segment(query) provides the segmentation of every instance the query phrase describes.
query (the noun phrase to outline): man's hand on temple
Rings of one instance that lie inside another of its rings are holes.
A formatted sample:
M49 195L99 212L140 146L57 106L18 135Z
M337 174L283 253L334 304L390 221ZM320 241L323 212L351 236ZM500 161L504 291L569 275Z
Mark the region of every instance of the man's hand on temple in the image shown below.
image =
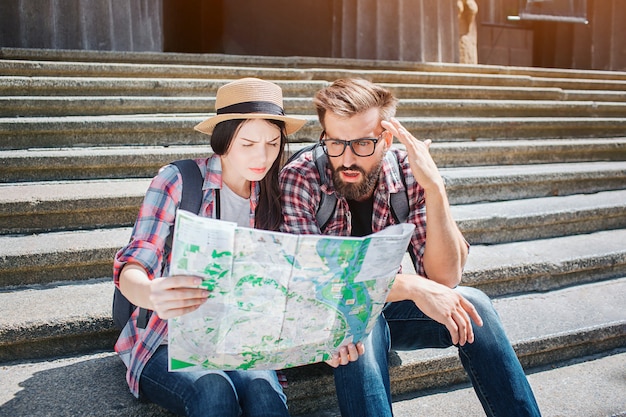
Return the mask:
M432 141L430 140L421 141L410 134L407 129L403 127L397 119L392 118L390 122L386 121L381 122L382 127L389 131L404 145L407 152L412 173L419 184L423 186L426 190L435 189L439 190L443 188L444 183L437 166L430 153L429 149Z

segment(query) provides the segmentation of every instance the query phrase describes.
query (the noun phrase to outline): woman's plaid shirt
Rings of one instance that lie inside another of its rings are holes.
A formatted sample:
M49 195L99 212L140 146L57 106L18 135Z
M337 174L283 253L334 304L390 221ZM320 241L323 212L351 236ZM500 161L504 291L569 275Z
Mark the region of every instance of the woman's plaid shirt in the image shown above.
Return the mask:
M149 278L166 276L169 269L169 259L161 272L161 268L165 242L175 218L176 208L180 202L182 190L182 179L177 168L171 164L162 168L156 177L154 177L147 191L128 244L117 252L114 262L114 282L119 288L119 274L123 266L128 262L140 263L148 273ZM126 378L131 392L137 397L139 396L139 378L144 367L154 352L167 338L167 321L159 318L156 314L152 314L145 329L138 329L136 323L138 308L118 337L115 349L127 366ZM207 159L196 159L204 178L203 189L203 200L200 211L200 216L216 218L215 189L221 188L222 179L221 160L215 155ZM250 201L250 227L254 226L254 214L257 203L257 185L253 183L251 187L253 191Z

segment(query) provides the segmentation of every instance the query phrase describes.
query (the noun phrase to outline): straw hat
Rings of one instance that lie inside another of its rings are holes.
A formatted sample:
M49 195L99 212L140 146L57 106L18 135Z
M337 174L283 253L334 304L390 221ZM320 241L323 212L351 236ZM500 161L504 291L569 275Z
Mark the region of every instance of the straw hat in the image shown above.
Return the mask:
M196 130L210 135L217 124L226 120L239 119L268 119L285 121L287 135L294 133L306 123L306 119L284 116L282 89L274 83L256 78L243 78L224 85L218 89L215 103L216 115L208 118L194 127Z

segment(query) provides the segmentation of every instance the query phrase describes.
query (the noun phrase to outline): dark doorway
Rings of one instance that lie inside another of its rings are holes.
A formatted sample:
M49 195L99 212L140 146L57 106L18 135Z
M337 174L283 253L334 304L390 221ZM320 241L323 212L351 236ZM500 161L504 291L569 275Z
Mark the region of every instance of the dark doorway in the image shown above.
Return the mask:
M163 0L163 16L164 52L211 53L225 53L223 45L223 20L224 9L223 0Z

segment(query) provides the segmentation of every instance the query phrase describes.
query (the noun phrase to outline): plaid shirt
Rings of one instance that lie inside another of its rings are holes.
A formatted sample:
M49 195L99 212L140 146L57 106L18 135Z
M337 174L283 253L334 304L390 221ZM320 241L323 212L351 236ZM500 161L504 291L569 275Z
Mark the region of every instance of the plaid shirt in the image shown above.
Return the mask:
M297 159L285 166L280 174L281 197L283 208L284 223L281 231L297 234L320 234L343 236L351 236L351 213L346 199L337 194L337 205L333 214L321 231L315 217L320 204L321 193L331 194L335 193L330 165L326 163L326 177L330 180L325 184L320 184L321 178L312 157L312 151L304 153ZM407 192L410 205L410 211L406 222L416 224L410 247L416 260L415 268L418 274L425 276L422 259L426 238L426 220L424 190L415 180L411 172L406 152L395 148L388 151L394 153L399 162L399 166L403 171L406 187L400 178L394 178L391 167L384 160L377 186L374 193L372 224L372 231L376 232L396 222L391 212L389 201L390 193Z
M114 262L114 282L119 288L119 275L123 266L128 262L138 263L144 267L150 279L168 275L169 267L169 258L161 272L165 242L175 218L176 209L181 199L182 187L182 180L177 167L168 164L153 179L147 191L128 244L117 252ZM137 397L139 396L139 381L142 370L155 351L167 339L167 321L159 318L156 314L152 314L145 329L138 329L136 323L138 310L137 308L122 331L115 345L115 349L127 367L126 378L131 392ZM221 188L222 180L221 159L215 155L209 158L196 160L204 177L203 190L203 200L200 210L200 216L216 218L215 190ZM258 186L252 183L252 193L250 201L250 227L254 226L254 214L257 203Z

